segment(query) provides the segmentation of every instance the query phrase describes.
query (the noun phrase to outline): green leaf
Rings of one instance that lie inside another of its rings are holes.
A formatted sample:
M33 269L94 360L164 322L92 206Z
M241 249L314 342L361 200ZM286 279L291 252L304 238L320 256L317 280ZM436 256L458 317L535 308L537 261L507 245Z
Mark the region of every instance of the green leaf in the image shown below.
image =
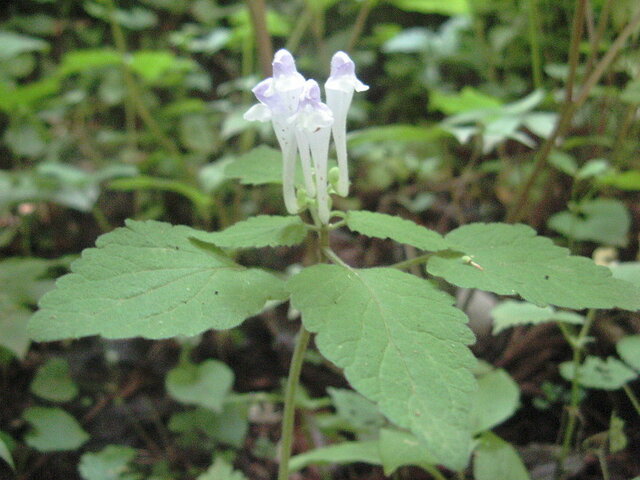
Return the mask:
M492 310L491 314L494 320L493 325L493 334L496 335L504 330L515 326L524 325L536 325L541 323L554 322L561 322L571 324L582 324L584 321L584 317L574 312L562 311L558 311L551 306L542 307L526 302L508 300L501 303Z
M0 31L0 44L2 47L0 50L0 60L9 60L23 53L30 52L37 52L46 51L50 48L47 42L38 38L20 34L10 31Z
M549 219L548 223L549 227L561 233L567 237L579 241L592 241L608 245L621 246L627 245L629 229L631 225L631 217L625 205L617 200L604 198L581 202L574 211L565 211L554 214Z
M30 387L32 392L42 398L55 402L66 402L71 400L77 396L79 389L71 377L68 362L62 358L53 358L39 368Z
M226 166L224 173L229 178L238 178L242 184L249 185L278 184L282 184L282 155L280 151L267 146L260 146L239 157ZM300 180L302 179L300 172Z
M568 250L554 245L550 239L536 236L535 231L526 225L488 224L477 223L464 226L450 232L445 238L451 251L438 253L431 258L427 265L428 272L460 287L486 290L502 295L519 295L528 301L541 306L550 304L568 308L612 308L616 307L632 310L640 309L640 293L637 288L629 283L611 277L610 270L596 265L588 258L570 255ZM469 263L469 257L476 265Z
M621 339L616 345L617 351L622 360L639 372L640 372L640 335L630 335Z
M152 221L142 222L128 221L126 226L100 237L95 248L85 250L81 259L72 264L72 272L58 280L56 289L43 297L40 303L41 310L35 313L28 326L33 338L43 341L100 334L108 338L123 338L135 336L150 338L166 338L178 335L192 336L211 328L226 329L236 326L246 318L260 312L268 300L283 300L286 296L282 282L276 277L261 270L242 267L215 249L205 249L194 245L189 239L199 232L191 228Z
M206 472L198 476L195 480L246 480L246 477L241 472L233 470L233 467L221 457L217 457L215 461Z
M576 161L574 157L566 152L557 150L553 150L549 156L549 163L561 171L572 177L576 175L578 171L578 166Z
M640 262L624 262L622 263L614 263L609 265L609 269L610 268L614 277L628 282L633 284L640 289Z
M621 451L626 448L628 444L628 440L624 432L625 421L613 414L612 414L608 433L609 441L609 451L612 453L616 453Z
M2 438L0 438L0 459L4 460L11 468L11 469L15 471L15 465L10 451L6 444Z
M519 406L520 391L518 386L505 370L497 369L481 376L478 380L479 389L475 392L473 423L474 427L473 431L477 433L488 430L501 423L512 416Z
M0 346L6 348L11 352L19 359L24 359L29 348L30 342L29 336L27 330L27 322L31 315L31 311L28 309L3 300L0 293Z
M166 377L166 387L169 394L178 401L187 404L192 404L208 408L216 412L221 412L224 400L231 390L234 380L234 375L231 369L222 362L214 360L206 360L200 364L182 363L168 373Z
M137 480L140 476L130 473L129 463L136 457L136 450L128 446L114 445L108 445L99 452L83 454L78 465L78 471L84 480Z
M317 333L316 344L324 356L343 369L348 380L356 390L377 404L381 412L401 427L407 428L425 440L438 461L453 469L460 469L466 466L470 449L469 414L475 382L470 372L475 360L465 345L473 342L473 336L465 324L466 316L452 305L454 299L435 288L428 281L394 269L382 268L355 270L333 265L317 265L306 269L289 280L288 287L292 294L292 305L301 312L305 328Z
M521 459L515 449L508 443L491 432L487 432L481 436L480 442L475 451L475 457L473 471L475 480L494 480L498 479L521 480L529 480L530 477Z
M222 412L216 413L209 409L205 408L197 408L193 410L175 413L170 419L168 428L174 432L186 434L193 433L200 433L205 435L217 443L220 443L238 448L241 448L249 428L247 412L247 407L243 404L238 404L228 403L224 405Z
M80 447L89 439L89 435L85 432L75 418L60 408L34 407L30 407L23 412L23 418L32 425L33 429L25 435L25 442L30 446L42 452L74 450Z
M345 389L340 389L329 387L327 390L336 409L336 415L345 421L357 431L370 431L377 432L386 422L380 413L376 405L354 391Z
M351 230L367 236L385 239L390 238L400 243L406 243L422 250L435 251L448 249L448 246L441 235L434 231L422 226L417 225L412 221L389 215L380 213L365 211L349 211L345 218L347 225Z
M140 175L129 178L122 178L114 180L109 183L109 188L114 190L127 191L138 191L149 190L168 191L176 193L183 196L193 203L198 208L206 208L212 204L212 200L210 196L204 193L194 186L179 180L169 179L144 175Z
M344 442L337 444L312 450L292 457L290 461L290 470L293 471L299 470L311 464L349 464L357 462L362 462L377 465L381 465L378 442L374 440L370 441L362 441Z
M430 13L435 13L445 15L460 15L469 14L470 12L468 0L390 0L390 2L398 8L409 12Z
M114 49L105 48L95 49L74 50L65 54L59 67L58 74L64 76L90 71L95 71L102 68L119 65L122 63L122 55Z
M396 470L402 466L411 465L417 466L429 471L438 463L434 457L430 454L426 445L421 439L410 433L396 430L386 429L380 430L379 447L380 455L385 475L389 476Z
M606 361L594 356L588 356L578 370L578 381L583 387L596 389L609 390L616 390L633 380L638 376L634 371L618 360L612 357L608 357ZM572 362L565 362L560 365L560 373L566 380L571 381L575 375L575 370Z
M430 91L429 99L431 108L442 112L447 115L451 115L473 110L500 107L503 103L500 99L487 95L472 87L465 86L460 93L451 94L435 90Z
M146 81L151 83L155 82L172 71L179 70L185 66L185 59L179 59L171 50L138 50L131 56L129 64L132 70L142 77Z
M268 246L290 246L302 243L307 235L307 227L298 216L276 216L260 215L241 221L222 231L218 232L200 233L194 237L201 241L215 244L220 247L231 248L256 248Z
M399 124L394 125L370 127L355 131L350 133L348 139L350 148L366 144L385 142L404 143L415 143L420 144L431 143L439 138L446 136L446 132L438 126L422 126Z
M622 190L633 191L640 190L640 170L630 170L623 172L604 176L599 178L598 182L605 185L609 185Z

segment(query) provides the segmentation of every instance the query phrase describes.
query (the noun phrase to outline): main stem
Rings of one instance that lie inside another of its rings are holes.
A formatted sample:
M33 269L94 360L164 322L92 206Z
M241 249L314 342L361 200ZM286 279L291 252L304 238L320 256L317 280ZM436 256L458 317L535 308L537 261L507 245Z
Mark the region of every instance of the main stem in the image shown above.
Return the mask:
M312 334L301 325L291 361L286 386L284 402L284 407L280 445L278 480L288 480L289 476L289 463L291 455L295 423L295 402L302 366L304 362L304 356ZM320 225L319 235L317 249L318 262L324 261L325 257L324 251L329 249L328 235L329 231L327 225Z

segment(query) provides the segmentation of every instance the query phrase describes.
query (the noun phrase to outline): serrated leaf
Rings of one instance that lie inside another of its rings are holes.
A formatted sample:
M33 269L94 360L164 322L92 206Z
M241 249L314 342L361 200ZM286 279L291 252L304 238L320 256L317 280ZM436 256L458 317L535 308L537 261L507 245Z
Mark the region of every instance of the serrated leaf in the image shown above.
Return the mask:
M505 370L498 369L481 376L478 380L478 389L475 394L473 422L473 430L475 434L490 429L511 417L519 405L520 391L518 386Z
M379 268L356 270L330 265L317 265L306 269L289 280L288 287L292 294L292 305L302 313L303 323L308 330L317 333L316 344L323 355L344 370L346 377L355 389L378 405L380 411L399 426L410 430L424 440L440 463L454 469L463 469L466 465L470 449L469 415L475 382L470 372L475 360L466 346L473 341L473 335L465 324L467 316L452 306L453 298L435 288L428 281L394 269Z
M381 465L378 443L377 441L372 440L370 441L361 441L345 442L316 449L297 455L291 458L290 463L290 470L293 471L299 470L311 464L349 464L358 462L362 462L377 465Z
M215 360L207 360L199 364L184 363L171 370L167 375L165 383L167 390L171 396L182 403L196 405L208 408L216 412L221 412L224 401L231 390L234 380L234 373L225 363Z
M68 362L62 358L53 358L39 368L30 387L32 392L42 398L55 402L64 402L69 401L76 397L79 389L71 377Z
M616 349L619 355L626 363L640 373L640 335L630 335L621 339L616 345Z
M530 303L510 300L506 300L494 308L491 313L494 320L492 333L496 335L502 331L515 326L524 325L536 325L541 323L554 322L561 322L571 324L582 324L584 321L584 317L574 312L562 311L558 311L551 306L540 307Z
M59 408L35 407L30 407L23 412L23 418L32 425L32 430L25 435L25 442L30 446L42 452L73 450L77 449L89 439L89 435L85 432L75 418L65 411Z
M606 361L594 356L588 356L579 368L578 382L584 387L589 388L607 390L617 390L627 383L633 380L638 376L634 371L618 360L612 357L608 357ZM565 362L560 365L560 373L566 380L572 381L575 375L575 370L572 362Z
M268 246L290 246L299 244L306 238L308 230L304 222L297 216L277 216L259 215L237 223L220 232L201 232L195 236L198 240L212 243L220 247L231 248L256 248Z
M593 241L608 245L624 246L629 242L627 237L631 223L631 217L625 205L620 201L612 199L597 199L581 202L576 211L565 211L554 214L549 219L548 223L549 227L569 238L581 241Z
M128 472L131 468L127 465L136 457L136 449L127 446L117 445L109 445L98 452L91 452L83 454L78 465L78 471L84 480L134 480L139 478L139 476Z
M526 225L490 224L477 223L464 226L450 232L445 238L451 251L438 253L429 260L426 268L430 274L441 277L451 283L464 288L476 288L504 295L519 295L528 301L540 306L553 305L574 309L591 308L612 308L616 307L632 310L640 309L640 290L629 283L612 277L609 269L595 265L589 258L569 255L569 250L554 245L550 239L536 236L535 231ZM469 256L476 266L463 256Z
M481 437L480 442L475 451L475 457L473 471L475 480L494 480L499 479L520 480L529 480L530 477L521 459L515 449L508 443L492 433L488 432Z
M386 429L380 430L379 445L380 455L385 475L389 476L396 470L402 466L412 465L424 468L428 470L438 463L434 457L429 453L428 449L423 441L411 433L396 430Z
M108 338L123 338L137 336L152 338L165 338L180 335L192 336L211 328L226 329L234 327L250 316L259 313L267 300L286 298L282 280L261 270L243 268L217 250L200 248L188 239L200 233L192 228L151 221L142 222L128 221L126 226L100 237L95 248L85 250L81 259L72 264L72 273L59 279L55 290L45 295L40 302L40 309L31 319L29 329L34 339L43 341L99 334Z
M398 242L411 245L422 250L435 251L447 249L448 246L443 237L435 231L428 229L413 222L402 218L376 212L362 211L349 211L345 218L346 224L351 230L367 236L385 239L390 238Z

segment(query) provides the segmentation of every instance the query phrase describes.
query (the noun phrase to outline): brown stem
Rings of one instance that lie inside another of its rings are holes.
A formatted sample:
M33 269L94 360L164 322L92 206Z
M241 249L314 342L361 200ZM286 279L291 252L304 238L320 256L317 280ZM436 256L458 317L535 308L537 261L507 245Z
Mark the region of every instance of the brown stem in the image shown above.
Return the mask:
M271 64L273 56L273 48L270 36L268 32L266 20L266 8L264 0L247 0L247 5L249 9L251 20L255 35L260 65L263 76L270 77L272 72Z

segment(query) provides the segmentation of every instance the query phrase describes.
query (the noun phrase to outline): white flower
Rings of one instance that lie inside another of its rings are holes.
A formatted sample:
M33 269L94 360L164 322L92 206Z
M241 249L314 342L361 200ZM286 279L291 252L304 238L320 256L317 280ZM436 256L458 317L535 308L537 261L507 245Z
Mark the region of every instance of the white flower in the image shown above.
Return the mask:
M339 51L332 56L331 67L331 74L325 84L326 102L333 113L334 119L332 130L337 155L339 174L337 193L345 198L348 194L349 186L346 140L346 125L347 113L351 103L354 91L360 92L368 90L368 86L362 83L355 75L355 64L346 53Z
M295 162L299 151L304 176L306 195L315 199L315 208L311 208L314 218L325 224L329 222L331 201L329 197L327 168L330 138L332 133L336 146L339 167L338 194L346 196L349 188L346 146L346 117L354 91L363 91L369 88L355 77L355 65L344 52L337 52L332 59L330 76L325 85L327 104L322 103L319 86L315 80L306 80L296 69L294 58L287 50L282 49L275 53L273 64L273 76L258 83L252 90L259 102L244 114L245 119L251 121L271 121L280 147L283 153L283 195L287 211L293 214L299 211L295 188Z
M301 158L307 191L309 195L316 198L319 219L323 223L328 223L330 214L330 202L327 185L327 167L331 127L334 121L332 113L328 106L321 102L319 86L315 80L307 80L298 108L297 113L292 116L290 120L295 126L297 143ZM313 164L313 177L311 171L311 160ZM313 180L315 176L315 186Z

